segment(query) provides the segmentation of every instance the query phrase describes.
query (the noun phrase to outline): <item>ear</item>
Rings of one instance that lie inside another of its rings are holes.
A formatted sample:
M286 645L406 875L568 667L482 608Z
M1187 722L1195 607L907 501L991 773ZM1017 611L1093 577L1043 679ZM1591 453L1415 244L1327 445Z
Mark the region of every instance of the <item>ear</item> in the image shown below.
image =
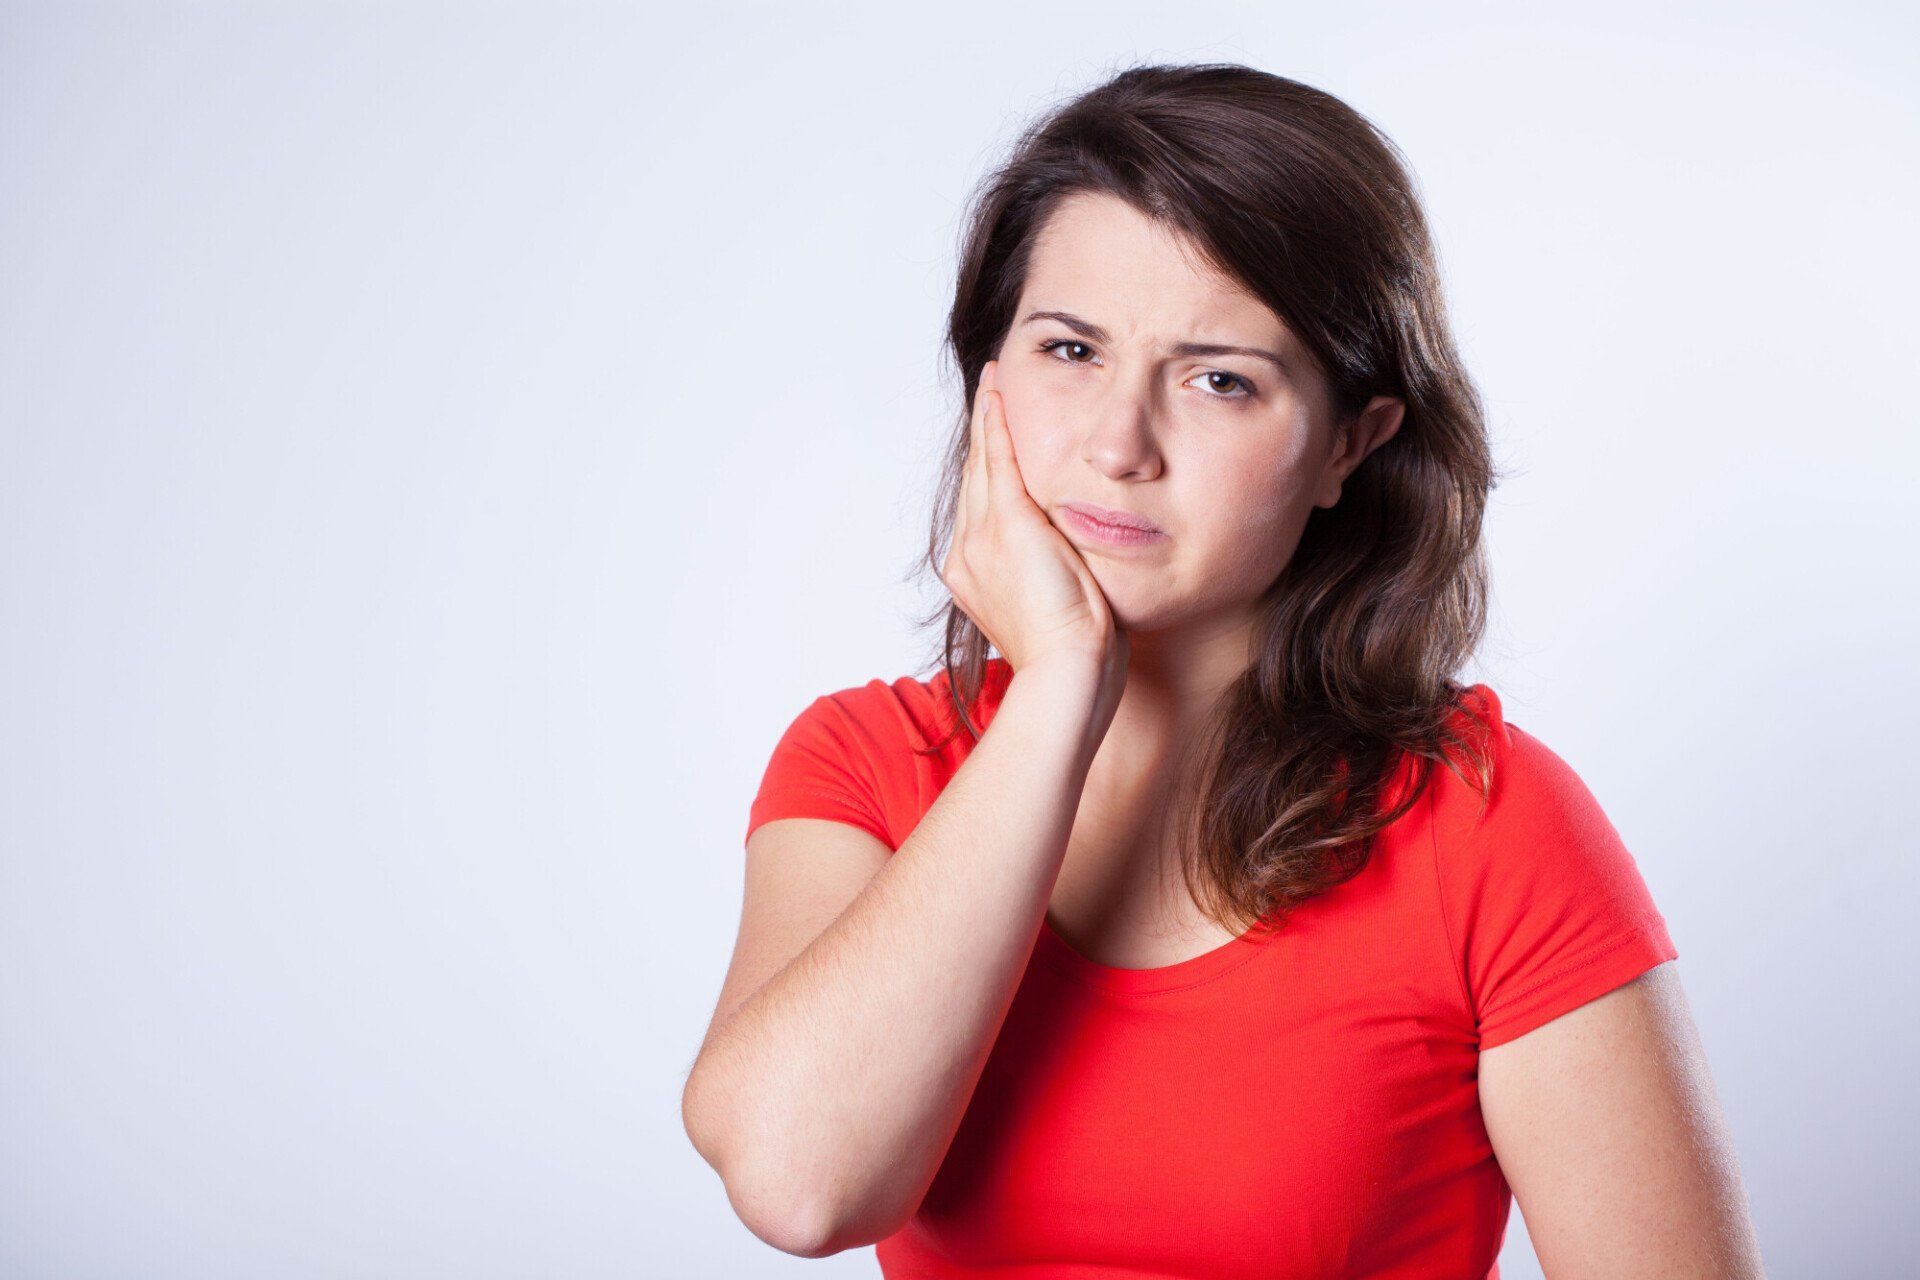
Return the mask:
M1343 483L1370 453L1384 444L1396 434L1402 423L1406 407L1404 401L1390 396L1376 396L1352 419L1339 425L1336 430L1333 452L1326 464L1321 488L1315 499L1315 506L1330 508L1337 504Z

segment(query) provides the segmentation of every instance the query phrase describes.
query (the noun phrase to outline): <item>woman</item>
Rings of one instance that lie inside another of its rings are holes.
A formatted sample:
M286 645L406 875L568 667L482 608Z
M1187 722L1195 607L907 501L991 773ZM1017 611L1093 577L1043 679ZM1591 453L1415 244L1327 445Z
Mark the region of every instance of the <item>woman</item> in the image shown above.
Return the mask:
M750 1230L780 1249L812 1258L873 1242L887 1276L1493 1277L1514 1194L1548 1276L1758 1277L1763 1274L1736 1163L1673 963L1678 954L1632 858L1574 771L1503 714L1493 690L1452 680L1485 622L1481 518L1493 474L1481 405L1449 338L1433 251L1412 184L1391 143L1337 98L1239 65L1131 68L1035 125L979 196L964 248L948 338L968 392L928 550L949 590L943 665L931 680L876 680L815 699L781 737L751 808L742 927L718 1007L682 1100L687 1130Z

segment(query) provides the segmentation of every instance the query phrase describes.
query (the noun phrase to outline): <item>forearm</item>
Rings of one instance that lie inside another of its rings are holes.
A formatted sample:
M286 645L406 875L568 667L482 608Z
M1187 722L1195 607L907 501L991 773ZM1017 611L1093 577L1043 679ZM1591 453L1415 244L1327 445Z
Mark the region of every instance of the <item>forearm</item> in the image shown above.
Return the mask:
M1019 983L1053 888L1103 724L1096 704L1099 674L1091 663L1059 662L1020 671L1008 687L987 732L914 830L841 915L719 1027L690 1082L732 1197L785 1204L832 1242L831 1251L877 1240L895 1229L923 1198L960 1122Z

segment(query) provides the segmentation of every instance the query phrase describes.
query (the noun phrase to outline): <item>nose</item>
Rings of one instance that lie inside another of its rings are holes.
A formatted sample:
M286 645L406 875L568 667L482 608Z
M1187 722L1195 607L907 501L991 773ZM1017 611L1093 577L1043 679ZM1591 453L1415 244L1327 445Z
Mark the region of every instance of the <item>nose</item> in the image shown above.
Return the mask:
M1084 437L1081 457L1093 468L1111 479L1144 480L1157 476L1163 466L1154 425L1159 416L1153 385L1144 379L1131 383L1116 379L1110 382L1096 403L1090 406L1092 416Z

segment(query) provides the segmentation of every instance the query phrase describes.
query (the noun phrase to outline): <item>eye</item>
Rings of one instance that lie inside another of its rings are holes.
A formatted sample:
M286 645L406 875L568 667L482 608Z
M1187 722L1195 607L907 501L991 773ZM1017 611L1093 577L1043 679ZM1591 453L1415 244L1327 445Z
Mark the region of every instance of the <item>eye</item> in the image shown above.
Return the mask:
M1226 379L1232 384L1241 388L1240 394L1215 397L1227 399L1250 398L1253 394L1253 389L1251 385L1237 375L1220 371L1210 371L1200 376L1210 378L1221 378Z
M1239 388L1237 392L1226 394L1210 394L1210 398L1225 400L1252 399L1256 393L1253 385L1239 375L1217 370L1211 370L1196 376L1211 379L1225 379L1230 386ZM1071 339L1057 338L1040 343L1037 351L1048 353L1060 348L1077 348L1090 353L1094 350L1086 343ZM1075 358L1070 355L1065 357L1054 357L1064 363L1089 363L1089 361Z
M1041 352L1050 352L1061 347L1078 348L1091 352L1092 348L1083 343L1076 340L1064 339L1055 339L1041 343L1037 350ZM1075 360L1070 357L1064 362L1075 363L1083 363L1083 361Z

